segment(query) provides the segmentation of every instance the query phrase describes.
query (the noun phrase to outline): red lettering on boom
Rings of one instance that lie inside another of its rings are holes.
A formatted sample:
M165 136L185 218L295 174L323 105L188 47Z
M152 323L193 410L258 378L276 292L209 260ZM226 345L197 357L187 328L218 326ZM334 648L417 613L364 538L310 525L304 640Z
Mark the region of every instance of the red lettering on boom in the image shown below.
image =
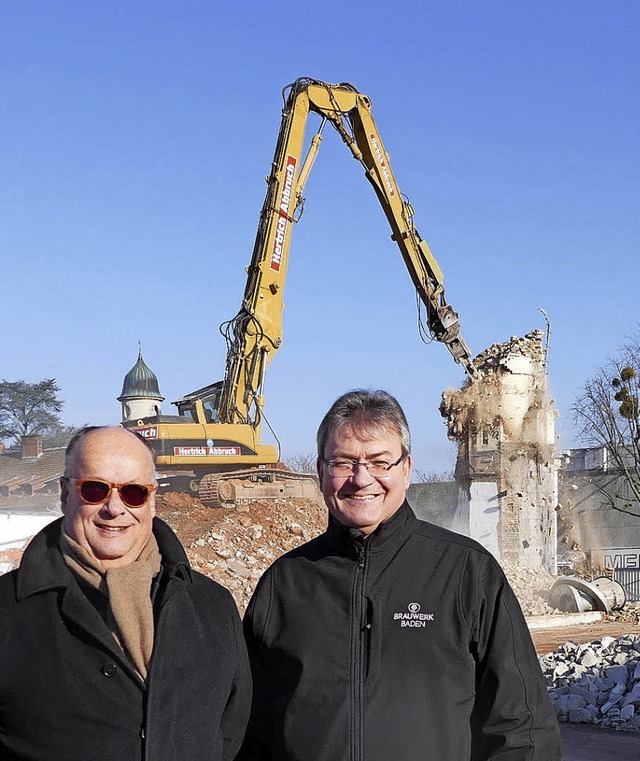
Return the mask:
M290 214L290 210L297 160L294 156L288 155L286 161L284 170L285 176L278 207L278 218L276 224L275 238L270 260L270 268L275 271L279 271L287 233Z

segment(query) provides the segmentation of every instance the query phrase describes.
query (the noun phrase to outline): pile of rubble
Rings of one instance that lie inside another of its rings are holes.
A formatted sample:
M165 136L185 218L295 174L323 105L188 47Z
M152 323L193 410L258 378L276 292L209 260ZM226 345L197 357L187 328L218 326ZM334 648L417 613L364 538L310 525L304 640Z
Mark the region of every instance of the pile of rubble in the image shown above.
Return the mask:
M545 364L545 353L542 343L544 335L541 330L533 330L522 337L512 336L507 342L493 344L474 359L474 363L477 368L484 372L498 368L506 358L512 355L518 355L525 356L541 364Z
M236 509L211 509L189 495L170 493L158 496L156 507L158 516L164 519L174 529L184 545L193 568L219 582L230 590L241 613L243 613L258 580L266 568L280 555L321 533L327 526L327 512L319 493L317 499L279 499L252 502L248 505L238 505Z
M549 688L549 695L560 721L594 724L621 730L640 730L640 635L626 635L616 639L607 637L585 644L566 643L556 651L540 657L540 662Z
M605 617L607 621L616 622L623 622L632 624L636 626L640 626L640 601L635 601L631 602L626 602L623 608L612 611Z
M245 609L254 588L262 573L278 556L321 533L326 528L327 512L319 493L317 500L281 499L240 505L235 509L211 509L186 494L166 494L158 496L156 513L172 526L185 546L190 561L195 569L223 584L232 592L241 612ZM548 593L556 579L543 569L531 569L514 565L502 566L526 616L536 616L557 613L548 604Z
M549 592L555 580L554 576L544 569L523 567L512 563L503 563L502 567L512 587L526 617L548 615L559 612L549 605Z
M470 430L490 432L497 440L500 429L507 434L506 438L521 442L538 440L535 436L528 439L521 430L509 431L504 407L509 403L509 395L502 383L502 378L510 373L508 359L519 356L528 358L533 365L532 385L529 391L529 404L531 409L545 409L550 403L546 394L543 369L546 359L542 330L533 330L523 337L513 336L506 342L493 344L474 359L474 364L481 372L481 378L474 383L468 382L460 389L446 389L441 396L440 413L447 423L448 436L451 440L466 441Z

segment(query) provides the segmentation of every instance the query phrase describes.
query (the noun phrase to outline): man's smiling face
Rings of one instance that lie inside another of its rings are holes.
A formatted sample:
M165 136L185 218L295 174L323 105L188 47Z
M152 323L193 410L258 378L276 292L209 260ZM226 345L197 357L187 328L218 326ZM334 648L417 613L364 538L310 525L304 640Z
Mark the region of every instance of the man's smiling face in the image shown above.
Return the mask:
M384 476L372 477L364 465L357 466L350 475L331 476L326 460L344 460L363 463L378 460L394 463L402 456L402 446L400 438L396 433L383 430L373 430L366 436L356 436L348 422L331 433L325 445L324 458L318 460L318 472L324 500L330 512L339 523L359 530L366 535L374 531L380 523L391 517L404 502L411 475L411 458L408 454L395 466L386 471Z
M155 506L153 493L141 507L130 508L123 503L117 490L113 488L107 500L99 505L86 504L72 484L63 477L61 481L61 502L66 533L107 568L124 566L135 560L148 541L151 532ZM115 484L134 483L148 485L155 485L155 471L151 455L143 442L124 429L105 428L90 432L81 439L73 453L66 476L77 479L88 479L95 478Z

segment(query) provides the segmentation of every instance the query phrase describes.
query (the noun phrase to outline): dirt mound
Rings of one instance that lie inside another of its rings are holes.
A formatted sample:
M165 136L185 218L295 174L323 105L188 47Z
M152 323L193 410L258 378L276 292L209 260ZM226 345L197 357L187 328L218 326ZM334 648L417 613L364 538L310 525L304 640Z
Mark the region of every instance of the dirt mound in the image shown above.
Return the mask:
M221 583L231 591L242 614L263 571L280 555L321 533L327 525L327 511L320 497L316 500L287 498L252 502L233 509L211 509L187 494L169 493L158 496L156 503L157 515L171 526L184 545L193 568Z

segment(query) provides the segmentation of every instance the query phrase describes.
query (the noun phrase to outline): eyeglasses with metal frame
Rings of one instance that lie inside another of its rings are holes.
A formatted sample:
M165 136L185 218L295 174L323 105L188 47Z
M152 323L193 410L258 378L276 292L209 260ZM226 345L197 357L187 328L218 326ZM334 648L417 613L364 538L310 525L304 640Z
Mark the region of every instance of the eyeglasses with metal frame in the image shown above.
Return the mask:
M322 462L326 464L330 475L334 477L349 477L354 474L359 466L363 466L372 477L377 478L384 478L391 477L389 471L394 467L398 465L406 458L403 453L395 462L390 463L386 460L358 461L343 459L326 459L322 458Z
M154 485L140 484L134 482L118 484L95 478L82 478L78 479L64 476L64 480L74 485L78 495L85 504L93 506L108 502L114 489L119 493L120 499L127 508L139 508L144 506L158 487Z

